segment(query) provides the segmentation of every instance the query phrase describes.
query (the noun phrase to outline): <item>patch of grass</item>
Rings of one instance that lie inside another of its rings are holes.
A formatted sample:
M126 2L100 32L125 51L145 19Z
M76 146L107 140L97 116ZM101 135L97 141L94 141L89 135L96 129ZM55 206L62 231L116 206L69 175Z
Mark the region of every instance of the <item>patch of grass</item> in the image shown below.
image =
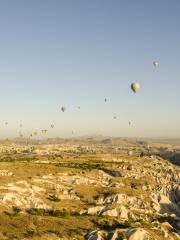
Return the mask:
M21 209L15 206L12 207L13 212L14 213L11 215L16 216L21 212Z
M107 216L102 216L100 217L94 217L94 219L92 219L92 221L98 228L109 231L113 230L117 228L124 228L125 226L123 222L121 222L117 219Z
M35 156L24 156L16 155L18 156L14 155L8 155L4 156L0 158L0 162L17 162L15 161L22 162L27 162L36 161L37 159L37 157Z
M128 228L131 227L133 227L134 222L135 223L133 219L131 218L130 218L124 222L124 226Z
M62 210L57 210L53 211L51 216L59 217L68 218L72 215L71 214L70 211L64 209Z
M56 217L67 218L71 216L71 212L65 209L61 210L57 210L49 209L51 210L47 209L49 210L34 208L30 208L32 209L28 209L27 212L32 215L41 216L51 216Z
M32 215L43 216L45 215L46 210L44 209L35 208L31 208L27 210L28 213Z
M56 166L61 167L73 168L77 169L88 170L98 169L102 169L103 165L104 164L96 163L87 163L89 162L81 163L76 163L70 162L68 163L60 163L56 164Z
M5 214L11 218L14 217L18 216L21 211L21 209L15 206L13 206L12 209L12 211L4 211Z

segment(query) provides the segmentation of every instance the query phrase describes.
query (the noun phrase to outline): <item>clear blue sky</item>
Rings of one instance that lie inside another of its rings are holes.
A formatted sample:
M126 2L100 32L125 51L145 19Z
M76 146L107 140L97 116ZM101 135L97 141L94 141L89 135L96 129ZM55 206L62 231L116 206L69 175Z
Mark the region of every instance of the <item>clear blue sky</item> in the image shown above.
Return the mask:
M33 0L29 1L19 0L0 1L0 137L11 137L16 136L19 129L19 123L23 124L22 132L28 134L32 131L49 128L48 137L59 136L65 137L71 136L71 131L74 130L75 135L99 134L115 136L158 137L180 137L180 16L180 0L153 0L149 1L139 0L75 0ZM142 90L136 95L131 92L130 87L131 82L139 82ZM161 60L159 69L153 67L152 62L155 58ZM63 114L60 110L61 105L66 106L67 111ZM55 128L50 130L49 125L54 122ZM128 126L128 121L132 121L132 127ZM117 120L113 120L113 115L117 115ZM108 99L107 103L103 102L104 97ZM8 126L3 125L5 121L9 122ZM77 106L81 106L81 110L77 110Z

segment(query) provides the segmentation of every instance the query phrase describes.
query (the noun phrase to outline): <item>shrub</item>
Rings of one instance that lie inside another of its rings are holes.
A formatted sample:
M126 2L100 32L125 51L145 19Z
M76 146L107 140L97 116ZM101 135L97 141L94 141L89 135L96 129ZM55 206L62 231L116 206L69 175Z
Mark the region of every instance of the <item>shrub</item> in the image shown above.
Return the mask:
M49 195L48 198L48 200L56 202L59 202L61 200L57 197L59 196L53 195Z

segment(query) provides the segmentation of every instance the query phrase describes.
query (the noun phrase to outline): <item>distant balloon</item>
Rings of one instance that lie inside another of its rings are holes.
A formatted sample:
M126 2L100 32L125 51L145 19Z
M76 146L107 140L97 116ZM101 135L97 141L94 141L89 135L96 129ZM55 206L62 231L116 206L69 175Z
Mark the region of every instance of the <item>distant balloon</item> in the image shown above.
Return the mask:
M131 122L127 123L130 125L131 125Z
M51 124L51 128L54 128L54 124Z
M132 83L131 86L132 91L135 93L140 89L140 84L138 83Z
M8 125L8 122L5 122L5 125Z
M65 112L66 108L65 110L65 107L61 107L61 111L64 112Z
M116 115L115 117L114 115L113 119L117 119Z
M159 67L160 63L160 62L156 60L157 61L153 61L154 68L155 67Z
M78 106L78 109L80 109L80 106Z
M105 98L104 101L107 102L107 98Z
M48 130L44 129L40 131L42 131L42 133L46 134L48 132L46 131Z
M19 133L19 136L22 137L23 137L23 135L20 131Z

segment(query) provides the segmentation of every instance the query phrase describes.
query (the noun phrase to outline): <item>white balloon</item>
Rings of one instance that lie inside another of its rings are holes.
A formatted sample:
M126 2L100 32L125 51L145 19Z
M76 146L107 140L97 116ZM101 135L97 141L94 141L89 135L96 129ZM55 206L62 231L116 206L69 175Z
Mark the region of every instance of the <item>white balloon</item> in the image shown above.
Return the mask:
M139 92L140 86L140 84L138 83L132 83L131 86L132 91L136 93L138 90Z
M155 67L159 67L160 63L159 61L155 60L154 62L153 60L153 64Z

